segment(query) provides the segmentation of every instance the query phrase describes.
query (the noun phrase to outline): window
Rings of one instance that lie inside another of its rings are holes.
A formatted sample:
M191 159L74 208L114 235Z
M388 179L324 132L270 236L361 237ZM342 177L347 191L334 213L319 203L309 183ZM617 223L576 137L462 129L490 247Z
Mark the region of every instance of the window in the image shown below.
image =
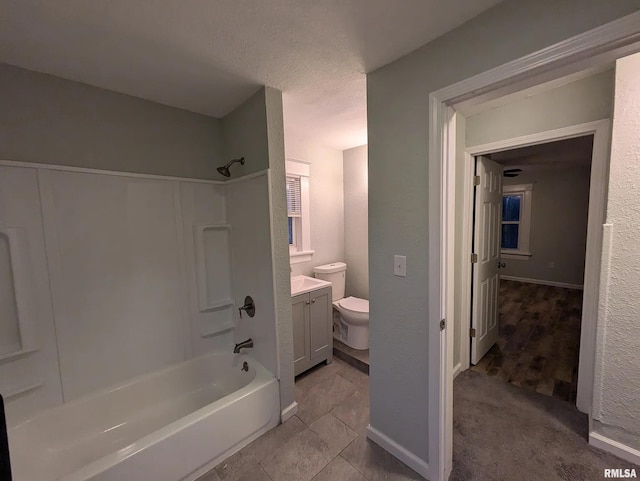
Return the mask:
M301 226L302 209L301 192L301 181L300 177L291 177L287 176L286 181L287 210L288 214L289 245L293 247L297 247L298 241L301 237L299 233Z
M532 184L518 185L504 186L503 191L501 238L501 249L502 257L509 258L514 258L527 259L531 256L530 249L530 229L532 194Z
M297 263L310 261L314 252L310 246L310 225L309 202L309 163L287 159L286 164L286 189L287 205L288 227L288 235L290 258L290 263Z

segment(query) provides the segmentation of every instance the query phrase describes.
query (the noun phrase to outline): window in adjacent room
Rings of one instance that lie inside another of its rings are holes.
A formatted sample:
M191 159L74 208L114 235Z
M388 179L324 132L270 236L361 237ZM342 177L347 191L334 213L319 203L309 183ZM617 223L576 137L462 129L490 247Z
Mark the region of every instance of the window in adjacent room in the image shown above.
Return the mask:
M314 252L310 246L310 223L309 200L309 164L305 162L288 159L286 162L286 189L288 224L288 236L290 256L290 263L296 263L310 261Z
M531 214L532 192L532 184L525 184L521 185L503 186L502 222L501 231L501 251L502 257L509 258L528 258L531 256L530 249L530 230Z

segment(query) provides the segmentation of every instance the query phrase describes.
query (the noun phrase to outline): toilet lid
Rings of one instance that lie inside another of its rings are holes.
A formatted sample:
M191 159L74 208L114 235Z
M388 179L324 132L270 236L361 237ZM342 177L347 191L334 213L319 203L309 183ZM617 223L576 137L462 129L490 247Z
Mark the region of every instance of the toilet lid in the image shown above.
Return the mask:
M340 306L346 309L351 311L365 313L369 313L369 301L365 299L362 299L354 297L347 297L339 301Z

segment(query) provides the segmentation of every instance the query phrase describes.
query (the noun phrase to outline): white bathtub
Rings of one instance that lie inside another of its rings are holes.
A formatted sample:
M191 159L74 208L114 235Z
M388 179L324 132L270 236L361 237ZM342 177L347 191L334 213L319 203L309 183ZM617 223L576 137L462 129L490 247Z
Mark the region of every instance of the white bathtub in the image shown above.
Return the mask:
M226 353L212 353L127 382L40 413L31 419L9 428L9 441L14 481L138 481L174 481L195 479L219 462L279 422L279 396L277 379L249 356ZM241 369L244 361L249 365L248 373Z

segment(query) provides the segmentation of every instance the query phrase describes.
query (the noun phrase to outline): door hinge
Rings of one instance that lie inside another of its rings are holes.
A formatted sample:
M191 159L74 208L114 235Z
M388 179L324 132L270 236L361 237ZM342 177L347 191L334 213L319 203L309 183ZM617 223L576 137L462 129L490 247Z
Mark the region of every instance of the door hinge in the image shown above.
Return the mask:
M446 325L446 323L445 319L442 319L440 322L440 329L441 331L445 329Z
M470 337L475 338L476 336L476 329L474 328L470 328L469 333Z
M477 263L478 261L478 254L476 253L472 253L471 256L471 263Z
M480 176L477 175L473 177L473 185L476 186L480 185Z

